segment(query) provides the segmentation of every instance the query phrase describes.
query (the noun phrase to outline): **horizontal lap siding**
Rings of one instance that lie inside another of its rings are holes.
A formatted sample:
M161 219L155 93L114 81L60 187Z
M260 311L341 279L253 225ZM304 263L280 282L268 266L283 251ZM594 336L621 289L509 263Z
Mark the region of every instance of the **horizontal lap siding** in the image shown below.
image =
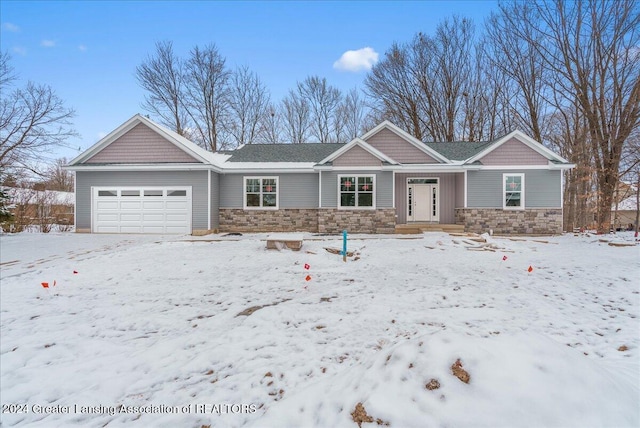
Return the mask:
M172 143L168 141L154 131L142 124L139 124L116 140L85 162L86 164L99 163L165 163L169 162L176 163L198 163L200 162L192 157Z
M561 208L561 192L560 177L561 171L539 170L488 170L483 171L468 171L468 189L467 202L469 208L503 208L503 173L523 173L525 177L525 208Z
M561 171L555 171L543 170L535 171L525 172L525 208L562 208L561 197Z
M146 171L142 172L126 171L113 172L101 171L76 171L76 229L89 229L91 225L91 186L111 186L115 187L134 186L192 186L192 229L207 229L208 224L207 213L207 171Z
M439 163L430 156L389 129L382 129L381 131L368 138L366 142L381 152L398 162L403 163Z
M376 157L359 146L355 145L349 150L337 158L332 161L334 166L366 166L368 167L381 165L381 161Z
M318 208L318 173L310 174L280 174L280 178L279 183L280 187L279 204L280 208Z
M220 208L243 208L243 174L222 174L219 178Z
M502 166L515 165L548 165L548 159L515 138L512 138L479 160L484 165L497 165Z
M211 173L211 228L215 229L219 228L219 195L219 174L212 172Z
M454 174L412 173L407 173L403 174L396 174L396 198L397 224L406 224L407 212L407 178L438 178L439 188L439 201L440 205L439 216L439 223L450 224L455 224L455 219L456 179Z
M220 208L243 208L244 177L253 176L278 177L279 191L278 189L279 205L279 209L290 208L318 208L318 174L314 173L277 173L275 174L224 174L220 176Z
M338 175L376 175L376 208L388 208L393 207L393 172L377 172L359 171L355 172L341 171L322 171L322 208L333 208L337 207Z

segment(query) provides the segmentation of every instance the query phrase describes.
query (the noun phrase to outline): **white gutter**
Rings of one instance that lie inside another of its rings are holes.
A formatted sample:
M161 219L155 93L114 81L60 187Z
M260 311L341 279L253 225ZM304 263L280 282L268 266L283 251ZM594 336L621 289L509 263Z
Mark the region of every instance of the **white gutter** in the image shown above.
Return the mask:
M72 171L162 171L207 170L222 173L221 169L212 165L204 164L195 164L188 163L184 164L120 164L98 165L80 165L64 166L62 169Z

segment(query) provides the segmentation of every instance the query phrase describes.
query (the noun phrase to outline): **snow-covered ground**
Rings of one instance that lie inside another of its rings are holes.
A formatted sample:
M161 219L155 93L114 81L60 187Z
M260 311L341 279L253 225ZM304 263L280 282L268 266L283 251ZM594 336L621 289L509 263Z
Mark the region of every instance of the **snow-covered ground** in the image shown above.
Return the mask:
M488 238L492 252L467 249L480 243L435 232L416 236L352 236L348 248L356 253L346 262L323 248L340 248L340 238L306 235L301 252L266 250L265 235L180 237L24 233L0 236L0 393L2 426L156 426L357 427L354 417L364 428L387 424L392 427L533 427L640 426L640 246L613 247L600 240L634 243L632 232L608 236L581 235L546 238ZM458 359L470 378L466 384L453 375L451 368Z

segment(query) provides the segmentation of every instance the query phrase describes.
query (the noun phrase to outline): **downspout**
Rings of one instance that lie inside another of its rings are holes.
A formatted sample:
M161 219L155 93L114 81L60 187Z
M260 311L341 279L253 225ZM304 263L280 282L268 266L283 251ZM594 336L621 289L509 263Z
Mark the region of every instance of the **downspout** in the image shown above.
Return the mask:
M319 170L319 194L318 207L321 208L322 208L322 172L323 171Z
M77 175L76 171L73 171L74 181L74 230L77 234L77 182ZM92 213L92 207L91 209L90 213L91 211Z
M211 231L211 169L207 169L208 175L208 184L207 182L208 195L207 199L208 203L207 205L208 211L208 222L207 227L208 231Z

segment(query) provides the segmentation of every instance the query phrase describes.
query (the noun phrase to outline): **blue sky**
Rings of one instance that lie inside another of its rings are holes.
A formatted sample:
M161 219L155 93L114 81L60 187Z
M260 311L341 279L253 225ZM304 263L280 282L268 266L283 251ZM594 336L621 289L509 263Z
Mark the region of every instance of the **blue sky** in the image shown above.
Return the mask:
M144 112L140 106L145 94L134 79L135 68L153 52L157 41L172 41L177 54L185 58L192 47L215 43L231 68L245 65L258 74L270 91L272 100L278 101L299 81L310 75L325 77L329 83L345 91L362 85L367 70L350 71L333 66L345 52L372 48L364 52L371 65L377 52L380 59L394 41L406 42L418 31L431 35L440 21L455 14L473 19L478 29L491 11L497 8L497 1L476 1L350 2L239 1L235 2L192 1L21 1L3 0L0 4L0 50L10 52L12 65L24 84L27 80L50 85L68 106L76 110L75 127L82 137L69 143L73 146L86 149L136 113ZM75 157L77 151L61 150L58 156ZM363 55L351 53L357 59Z

